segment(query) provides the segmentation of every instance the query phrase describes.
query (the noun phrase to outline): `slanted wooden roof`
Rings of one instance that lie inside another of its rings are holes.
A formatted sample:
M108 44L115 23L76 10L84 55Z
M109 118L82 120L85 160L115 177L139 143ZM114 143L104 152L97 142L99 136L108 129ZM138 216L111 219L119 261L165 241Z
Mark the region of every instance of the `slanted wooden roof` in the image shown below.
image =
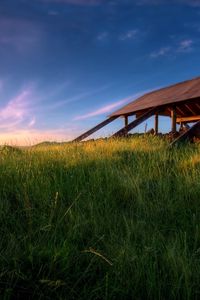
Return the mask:
M138 115L148 109L155 107L163 106L163 110L161 115L170 116L170 108L169 110L170 105L176 104L177 110L177 116L180 118L191 116L200 115L200 76L191 80L186 81L167 87L148 93L142 96L125 106L111 114L110 117L119 116L138 114Z

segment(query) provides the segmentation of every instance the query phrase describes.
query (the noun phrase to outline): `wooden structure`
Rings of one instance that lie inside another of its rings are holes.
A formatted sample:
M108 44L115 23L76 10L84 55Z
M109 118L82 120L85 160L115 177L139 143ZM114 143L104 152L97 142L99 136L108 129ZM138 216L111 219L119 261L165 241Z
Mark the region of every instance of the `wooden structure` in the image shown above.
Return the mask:
M200 136L200 112L200 76L191 80L186 81L164 88L145 94L129 104L114 112L104 121L75 139L74 141L80 141L86 138L101 128L122 116L125 120L124 127L113 135L113 137L126 136L128 132L146 120L154 115L155 117L155 127L154 132L158 135L159 127L159 116L166 116L171 118L171 134L175 136L177 135L177 124L183 125L187 123L192 123L196 122L195 126L189 129L185 132L177 139L172 143L175 143L188 137L190 139L195 136ZM128 116L135 116L136 119L130 123L128 121Z

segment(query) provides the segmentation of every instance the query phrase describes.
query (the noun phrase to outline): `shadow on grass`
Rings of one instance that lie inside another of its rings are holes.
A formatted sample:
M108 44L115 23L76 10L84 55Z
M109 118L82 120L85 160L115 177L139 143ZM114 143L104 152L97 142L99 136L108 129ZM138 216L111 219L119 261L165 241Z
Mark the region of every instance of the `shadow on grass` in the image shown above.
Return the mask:
M0 287L6 299L20 299L24 297L31 299L164 299L182 299L195 298L199 291L199 284L198 251L200 243L198 231L199 226L200 208L197 198L200 192L192 187L192 183L189 179L190 173L180 173L180 163L185 157L184 149L179 152L161 150L157 152L119 150L115 152L113 158L86 159L76 165L68 166L65 160L52 159L39 162L32 162L31 168L19 164L17 168L7 166L6 174L1 179L1 197L2 201L1 226L1 262ZM193 176L197 180L199 172L195 170Z

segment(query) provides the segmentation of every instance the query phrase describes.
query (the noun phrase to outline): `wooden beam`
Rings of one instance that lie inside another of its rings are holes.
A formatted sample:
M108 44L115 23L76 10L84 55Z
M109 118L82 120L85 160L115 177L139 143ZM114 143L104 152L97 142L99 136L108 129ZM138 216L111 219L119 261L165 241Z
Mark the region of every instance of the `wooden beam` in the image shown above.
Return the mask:
M200 109L200 105L197 103L194 104L199 108L197 109Z
M176 107L173 107L171 110L171 116L172 128L171 129L172 133L176 133Z
M155 135L159 134L158 133L158 113L156 113L155 116Z
M89 136L100 129L113 121L119 117L120 116L115 116L110 118L109 118L99 124L86 132L79 136L75 139L74 138L73 142L77 142L81 141Z
M194 122L200 120L200 115L196 115L198 116L183 117L178 118L180 117L178 117L176 121L177 121L177 123L192 122Z
M193 111L189 105L185 104L185 105L190 112L194 115L195 115L197 114Z
M178 113L178 111L182 114L180 115L185 115L185 114L181 108L180 107L176 107Z
M187 140L191 141L194 137L200 137L200 121L197 122L190 128L176 139L169 145L172 146L173 146L179 143L180 142L186 141Z
M171 116L171 109L168 107L166 107L166 113L168 110L169 116Z
M150 117L161 110L160 106L158 109L158 107L154 107L143 114L135 120L132 122L128 124L128 126L123 128L114 134L113 135L112 137L116 137L125 136L127 132L128 132L137 126Z

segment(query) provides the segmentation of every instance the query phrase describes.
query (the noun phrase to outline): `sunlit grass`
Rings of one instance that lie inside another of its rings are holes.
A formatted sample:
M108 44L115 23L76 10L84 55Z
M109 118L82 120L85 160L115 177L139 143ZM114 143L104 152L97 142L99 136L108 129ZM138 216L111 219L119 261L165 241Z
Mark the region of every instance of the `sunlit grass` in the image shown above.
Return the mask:
M1 299L31 298L40 299L198 299L200 295L200 166L200 145L185 145L179 148L169 149L167 141L154 137L140 137L136 138L114 140L110 139L76 144L44 145L23 149L4 147L0 149L0 228L1 232L0 249L0 291Z

